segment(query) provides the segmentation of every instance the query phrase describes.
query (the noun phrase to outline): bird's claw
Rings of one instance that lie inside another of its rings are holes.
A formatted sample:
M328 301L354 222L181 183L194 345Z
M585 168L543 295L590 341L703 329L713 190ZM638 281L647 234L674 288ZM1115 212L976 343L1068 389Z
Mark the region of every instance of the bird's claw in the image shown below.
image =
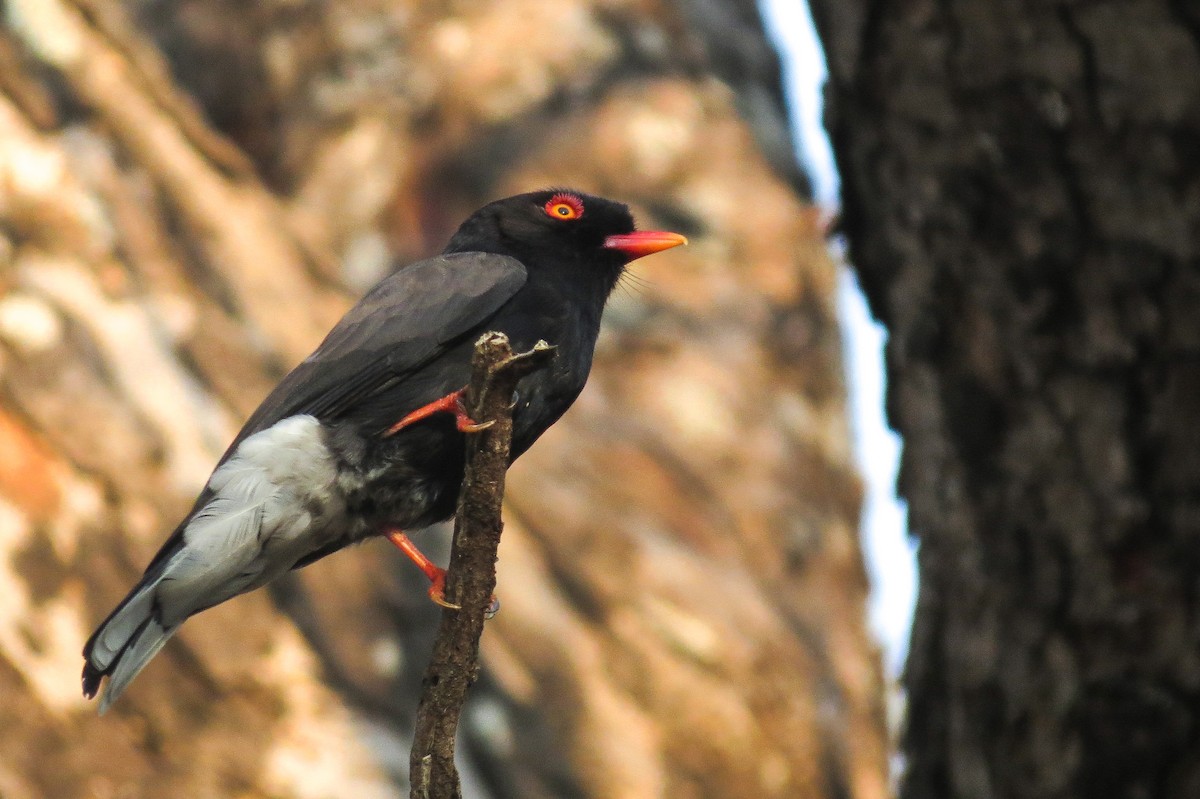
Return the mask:
M431 578L431 585L429 591L430 599L436 604L448 609L461 610L462 606L445 600L445 572L443 571ZM497 614L500 608L499 600L493 595L485 612L485 619L491 619Z
M398 530L393 530L387 534L388 540L398 548L417 565L430 581L429 596L433 602L445 608L456 610L461 610L461 605L449 602L445 597L446 571L429 560L413 543L404 533ZM499 602L493 594L485 613L485 618L493 618L499 609Z
M468 434L480 432L494 426L495 420L476 422L467 411L463 401L466 389L464 388L442 397L411 412L384 432L385 437L393 435L413 424L437 413L451 413L455 416L456 427L459 431Z
M467 433L477 433L490 428L495 424L495 420L490 420L483 422L475 422L464 412L457 416L457 428L460 432Z
M466 434L478 433L491 427L495 424L495 419L482 422L477 422L471 417L464 404L465 388L456 393L455 406L453 411L455 415L457 429Z
M461 605L452 603L445 599L445 572L440 570L439 572L431 578L431 585L428 593L430 598L434 603L446 608L456 610L461 610Z

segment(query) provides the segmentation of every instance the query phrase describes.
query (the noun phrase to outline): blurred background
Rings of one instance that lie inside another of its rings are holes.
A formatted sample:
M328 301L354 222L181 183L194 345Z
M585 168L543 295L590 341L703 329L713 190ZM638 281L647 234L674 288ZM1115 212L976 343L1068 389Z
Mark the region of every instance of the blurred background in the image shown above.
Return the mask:
M192 619L102 720L79 694L80 647L184 513L243 418L367 287L396 267L439 250L458 223L486 200L561 184L629 201L642 224L686 233L692 246L638 262L610 304L589 389L510 473L498 593L504 607L483 634L484 671L465 712L459 756L467 797L915 799L1193 799L1200 794L1200 11L1160 0L957 0L953 3L810 0L828 77L802 4L786 0L519 0L423 2L395 0L0 0L0 799L160 797L405 797L411 719L436 617L422 577L390 544L372 541ZM913 555L903 536L906 511L922 580L909 637ZM426 550L444 559L447 529L418 535ZM883 431L880 396L905 448ZM894 681L903 660L904 725Z
M503 607L483 636L484 672L464 714L460 759L467 797L883 797L888 795L884 671L866 622L867 582L858 536L863 490L854 459L838 298L847 285L827 244L831 197L828 169L814 180L798 164L777 45L807 24L804 9L775 2L764 19L753 0L420 2L400 0L4 0L0 39L0 635L0 797L387 797L407 795L408 734L436 615L417 571L378 540L322 561L275 587L210 610L191 620L104 719L78 694L81 643L130 585L191 501L240 423L288 367L306 355L355 297L396 266L439 250L461 219L489 199L563 184L630 202L642 226L684 232L692 246L639 264L611 301L590 385L573 410L510 471L498 590ZM418 543L443 559L449 531L431 530ZM908 598L890 629L905 637Z

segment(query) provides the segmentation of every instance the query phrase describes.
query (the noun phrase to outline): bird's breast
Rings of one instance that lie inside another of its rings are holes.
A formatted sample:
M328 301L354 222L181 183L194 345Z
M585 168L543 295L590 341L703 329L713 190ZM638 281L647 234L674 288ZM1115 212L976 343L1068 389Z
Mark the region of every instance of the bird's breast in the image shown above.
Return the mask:
M555 422L568 410L585 386L591 365L595 341L576 338L565 338L564 344L557 344L556 356L549 366L522 379L518 385L515 401L512 455L513 460L524 452Z

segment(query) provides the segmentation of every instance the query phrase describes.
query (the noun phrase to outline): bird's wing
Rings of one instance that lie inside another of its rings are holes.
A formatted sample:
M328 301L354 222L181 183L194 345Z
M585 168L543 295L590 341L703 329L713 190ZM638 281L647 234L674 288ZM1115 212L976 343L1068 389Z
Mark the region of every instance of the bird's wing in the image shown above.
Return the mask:
M437 256L403 268L382 281L342 318L312 355L290 372L250 417L231 449L246 437L294 414L308 414L324 421L339 416L365 398L370 397L427 364L463 336L482 327L526 282L526 270L518 260L502 255L473 252Z

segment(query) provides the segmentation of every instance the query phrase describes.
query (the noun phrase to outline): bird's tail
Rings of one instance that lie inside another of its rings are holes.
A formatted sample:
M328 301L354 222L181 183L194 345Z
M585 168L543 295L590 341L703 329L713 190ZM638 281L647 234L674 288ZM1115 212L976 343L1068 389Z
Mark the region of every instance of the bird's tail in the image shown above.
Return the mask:
M155 611L154 594L163 575L159 574L146 577L96 630L86 644L83 651L85 662L82 677L83 694L90 699L96 695L103 676L109 676L98 710L103 714L134 678L148 663L178 628L178 624L167 628L162 624Z

